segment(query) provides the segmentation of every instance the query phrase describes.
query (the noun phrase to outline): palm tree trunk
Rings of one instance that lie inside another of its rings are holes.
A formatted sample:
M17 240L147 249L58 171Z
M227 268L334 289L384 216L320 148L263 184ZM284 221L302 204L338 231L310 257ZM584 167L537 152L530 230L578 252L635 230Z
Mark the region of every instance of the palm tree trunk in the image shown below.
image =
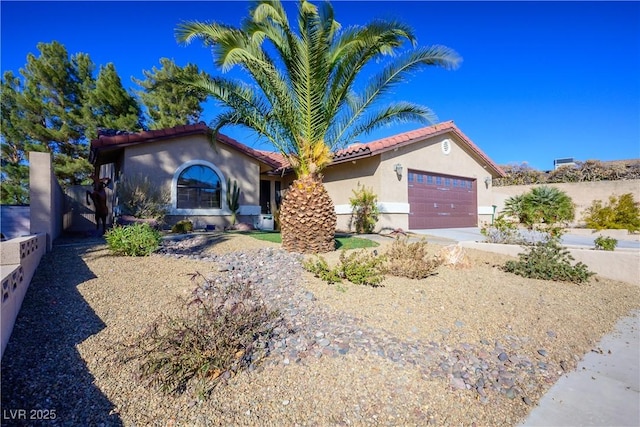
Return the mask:
M322 182L322 176L313 174L300 177L294 181L286 193L282 203L280 214L280 222L283 248L288 251L302 253L323 253L335 250L335 232L337 221L334 205L327 191Z

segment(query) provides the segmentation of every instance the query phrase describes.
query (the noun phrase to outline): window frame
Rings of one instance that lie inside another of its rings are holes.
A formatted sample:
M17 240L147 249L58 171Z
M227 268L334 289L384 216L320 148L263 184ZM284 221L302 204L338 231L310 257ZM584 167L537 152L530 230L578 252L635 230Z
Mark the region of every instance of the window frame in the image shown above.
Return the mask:
M193 160L184 163L176 169L172 178L171 187L171 202L170 215L230 215L231 213L227 207L227 202L226 198L227 188L225 176L218 167L208 161L200 160ZM220 181L220 208L177 208L178 199L177 195L178 181L179 177L184 171L193 166L202 166L210 168L218 177Z

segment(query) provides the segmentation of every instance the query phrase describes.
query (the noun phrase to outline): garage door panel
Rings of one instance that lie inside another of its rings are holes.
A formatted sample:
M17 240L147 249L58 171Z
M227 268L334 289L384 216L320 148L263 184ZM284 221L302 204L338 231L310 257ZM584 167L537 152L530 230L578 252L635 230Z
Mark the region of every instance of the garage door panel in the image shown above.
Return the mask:
M477 226L477 194L475 180L462 177L435 174L427 172L411 170L408 176L408 192L410 208L409 221L409 229L442 228Z

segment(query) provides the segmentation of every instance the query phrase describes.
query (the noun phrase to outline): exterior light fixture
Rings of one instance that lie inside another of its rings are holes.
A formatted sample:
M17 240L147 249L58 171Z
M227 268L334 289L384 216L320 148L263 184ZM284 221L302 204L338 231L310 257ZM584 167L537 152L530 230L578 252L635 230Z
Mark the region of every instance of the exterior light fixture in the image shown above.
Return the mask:
M485 177L484 181L487 188L489 188L490 185L492 181L492 177L490 176L486 176L488 177Z
M401 164L399 163L398 163L394 165L394 169L399 181L402 177L402 172L403 168Z

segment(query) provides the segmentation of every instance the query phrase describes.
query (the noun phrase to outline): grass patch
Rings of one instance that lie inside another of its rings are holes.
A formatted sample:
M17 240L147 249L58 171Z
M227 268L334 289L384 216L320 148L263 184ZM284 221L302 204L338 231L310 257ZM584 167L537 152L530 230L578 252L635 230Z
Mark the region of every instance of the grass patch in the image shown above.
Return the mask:
M259 240L280 244L282 242L280 232L270 231L244 231L238 233L245 234Z
M369 239L362 238L350 236L340 236L336 238L336 249L345 250L367 248L380 246L378 243Z
M341 235L335 238L336 244L335 249L346 250L376 247L380 245L378 243L371 240L347 235ZM280 232L272 231L252 231L248 232L241 232L245 234L257 239L274 243L282 243Z

